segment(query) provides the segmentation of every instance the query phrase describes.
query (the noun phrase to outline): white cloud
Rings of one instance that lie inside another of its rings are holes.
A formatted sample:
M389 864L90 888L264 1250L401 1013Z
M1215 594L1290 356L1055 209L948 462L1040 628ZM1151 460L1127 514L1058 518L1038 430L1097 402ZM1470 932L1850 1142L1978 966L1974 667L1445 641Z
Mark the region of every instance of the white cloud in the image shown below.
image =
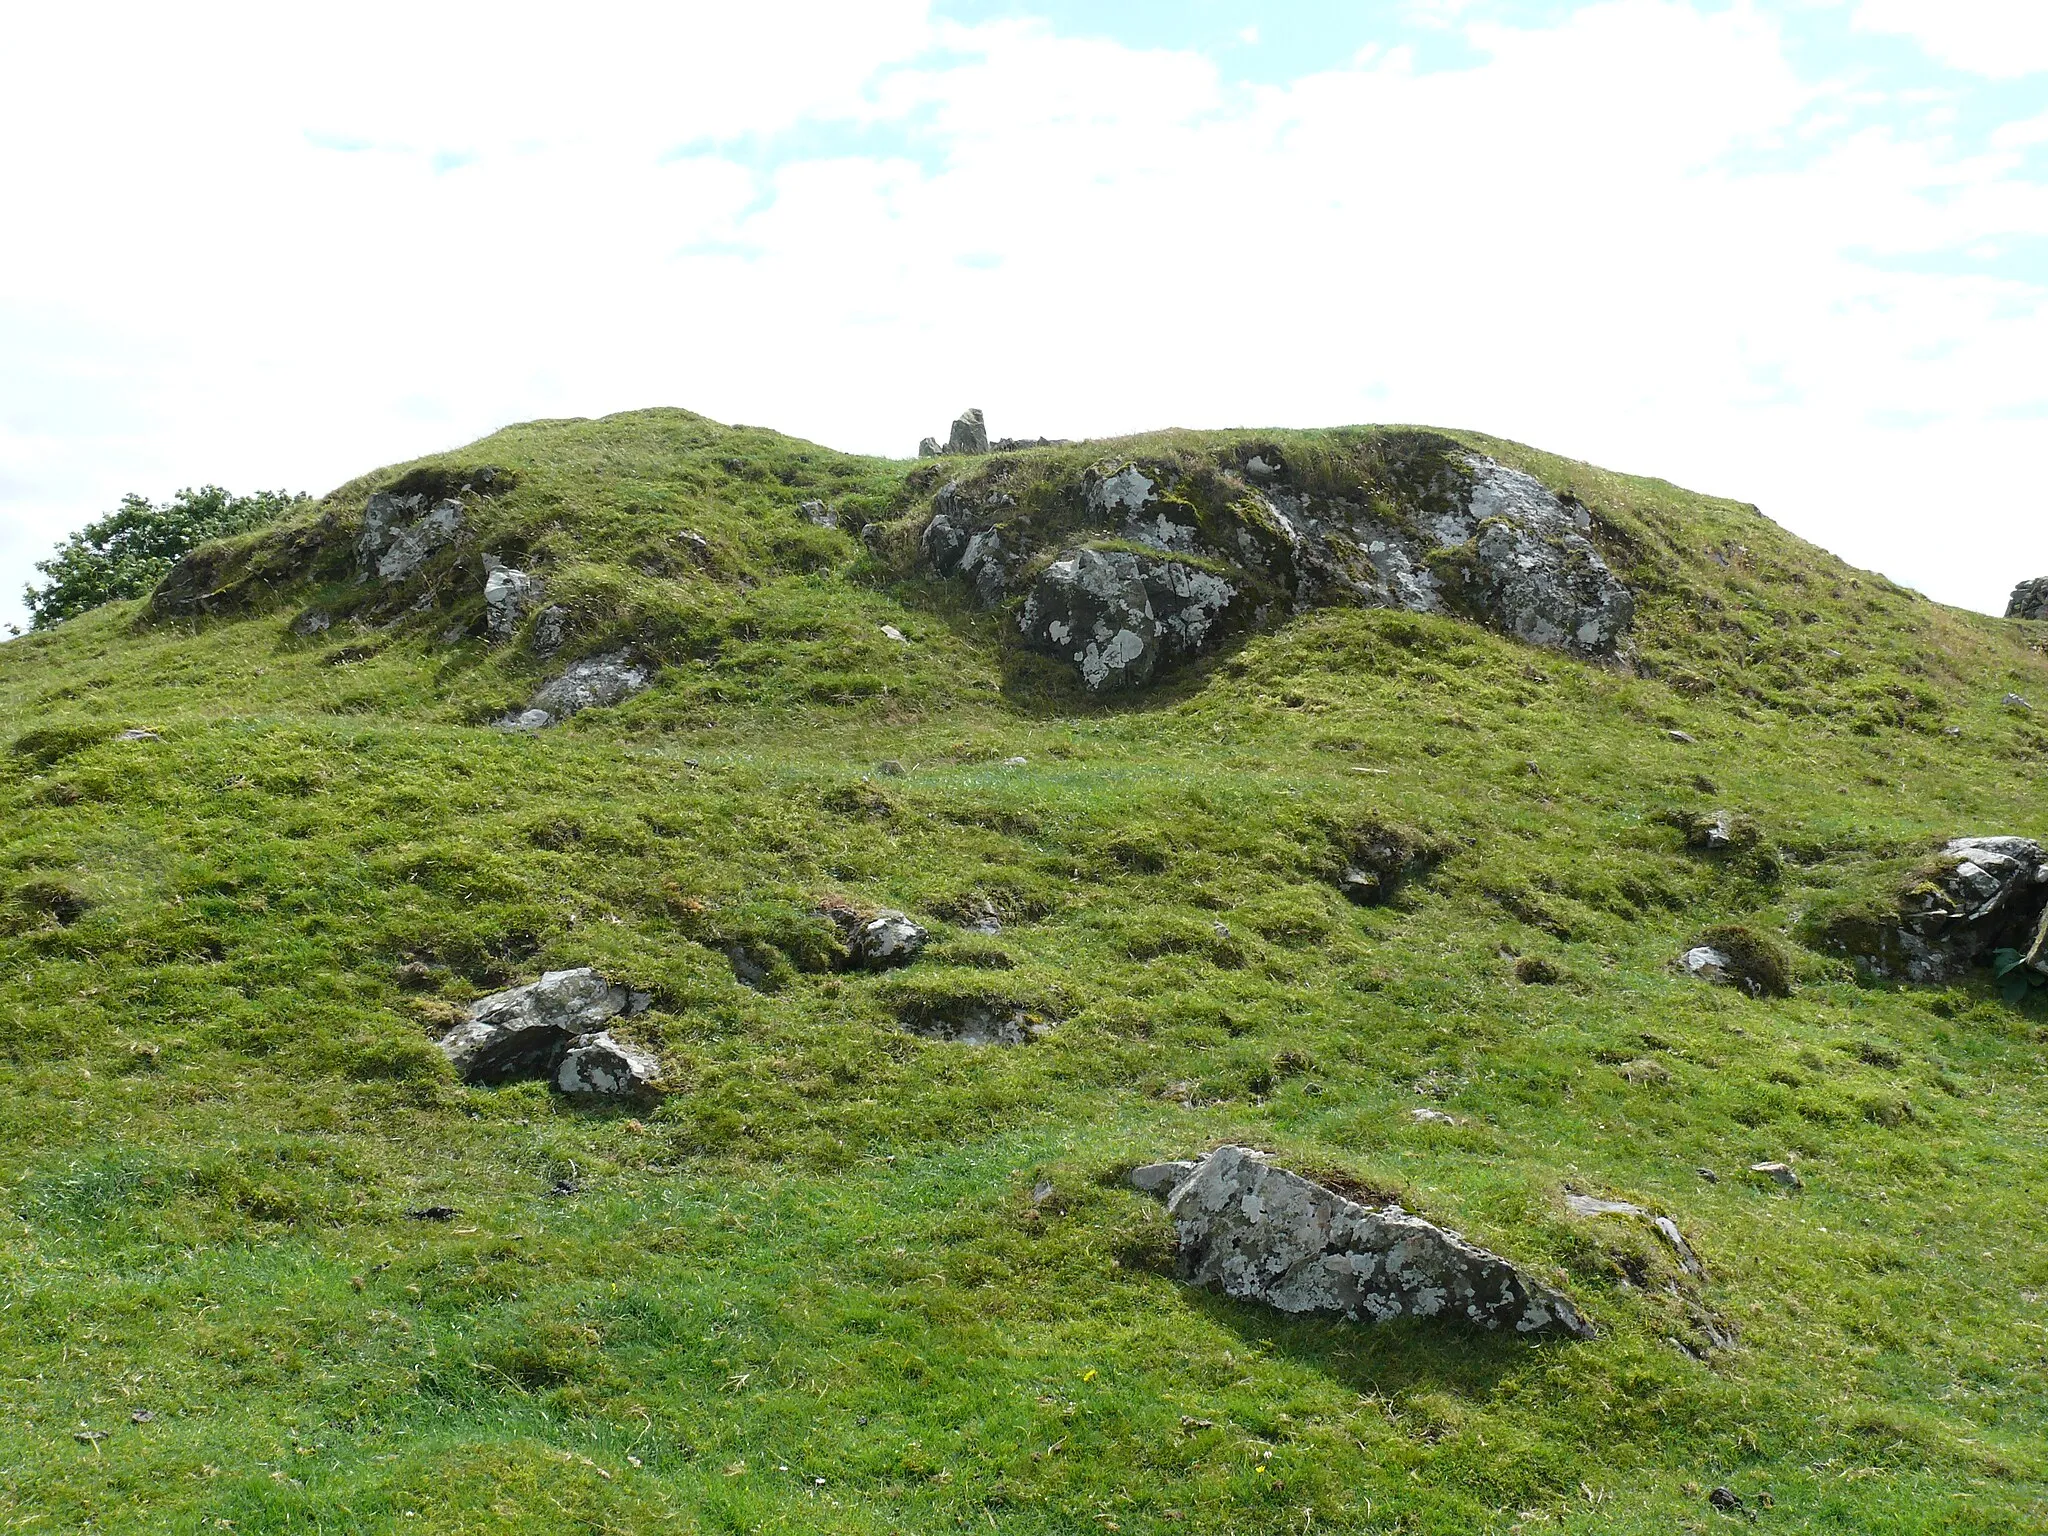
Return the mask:
M2048 190L2019 176L2016 143L1973 157L1897 130L1818 128L1843 102L1796 73L1772 24L1752 6L1608 0L1545 30L1468 26L1480 65L1428 74L1397 46L1283 87L1231 87L1205 57L1059 37L1042 24L936 25L906 4L646 12L613 6L572 36L537 8L416 31L415 7L315 32L287 11L134 12L130 29L49 7L0 84L0 202L29 235L0 248L0 608L54 537L134 488L159 494L196 481L312 488L521 419L673 403L866 451L903 452L968 402L986 406L997 431L1087 436L1154 426L1402 420L1470 426L1758 502L1799 531L1946 597L1994 606L2021 566L2048 571L2048 520L2011 490L2012 434L2047 401L2048 299L2042 285L1975 273L1954 252L2048 235Z
M2048 71L2048 7L2039 0L1861 0L1855 23L1860 30L1908 36L1935 59L1954 68L2005 80Z

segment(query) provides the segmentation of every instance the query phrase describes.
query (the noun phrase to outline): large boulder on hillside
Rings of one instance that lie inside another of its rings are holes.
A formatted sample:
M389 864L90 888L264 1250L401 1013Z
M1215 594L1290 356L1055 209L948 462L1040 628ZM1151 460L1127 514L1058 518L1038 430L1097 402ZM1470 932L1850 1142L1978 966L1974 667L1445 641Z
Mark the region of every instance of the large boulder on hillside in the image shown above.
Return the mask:
M1207 647L1239 590L1223 577L1181 561L1083 547L1047 565L1030 590L1018 615L1018 628L1030 648L1073 663L1084 685L1092 692L1107 692L1147 684L1164 662L1201 653Z
M2040 577L2021 582L2013 590L2005 617L2033 620L2048 620L2048 577Z
M536 693L526 709L499 722L500 728L525 732L539 730L586 709L613 706L645 689L651 680L652 668L622 650L577 661Z
M1835 947L1847 950L1864 970L1879 976L1929 984L1953 980L2003 950L2018 951L2035 971L2048 976L2048 857L2036 840L2013 836L1979 836L1950 841L1940 856L1900 895L1896 911L1878 918L1852 917L1832 924L1825 935Z
M1396 1206L1373 1210L1290 1171L1274 1167L1258 1152L1224 1145L1180 1178L1171 1164L1144 1169L1146 1188L1167 1190L1184 1280L1293 1314L1324 1314L1367 1323L1402 1317L1445 1318L1486 1329L1587 1339L1596 1333L1568 1299L1510 1262Z
M489 995L471 1005L464 1020L441 1041L441 1049L466 1083L497 1083L521 1078L550 1077L573 1042L596 1031L628 1009L633 997L627 988L611 983L587 966L571 970L546 973L536 982Z
M463 528L464 516L461 502L451 497L433 500L423 494L402 495L382 490L369 496L356 544L363 579L374 578L388 585L405 582L433 553L455 540Z
M1391 433L1375 439L1353 462L1354 485L1326 465L1298 476L1275 447L1220 452L1220 461L1107 459L1048 489L1032 462L997 458L938 489L919 547L934 574L968 580L985 605L1022 599L1028 643L1072 661L1091 690L1141 685L1172 657L1214 648L1218 611L1240 597L1250 622L1273 623L1291 613L1334 604L1397 607L1470 619L1529 643L1598 661L1624 656L1635 613L1635 597L1604 562L1590 510L1529 475L1432 433ZM1155 621L1178 631L1171 643L1150 651L1130 582L1153 587L1155 574L1191 590L1149 600ZM1177 574L1128 546L1183 558ZM1107 538L1126 547L1097 549Z

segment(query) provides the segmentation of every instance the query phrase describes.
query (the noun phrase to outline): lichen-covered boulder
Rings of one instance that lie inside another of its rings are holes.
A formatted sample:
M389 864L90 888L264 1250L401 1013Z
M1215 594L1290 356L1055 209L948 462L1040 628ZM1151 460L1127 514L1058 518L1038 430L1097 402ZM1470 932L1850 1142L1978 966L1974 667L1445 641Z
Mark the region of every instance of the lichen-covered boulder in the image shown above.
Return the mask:
M1073 663L1090 692L1108 692L1149 683L1163 662L1200 653L1220 631L1220 623L1239 591L1223 577L1181 561L1083 547L1056 560L1039 575L1018 615L1018 627L1029 647Z
M988 453L988 436L982 411L978 408L968 408L951 425L945 452L954 455L979 455Z
M484 592L487 632L493 641L503 642L512 638L526 614L540 602L543 589L540 580L526 572L508 566L495 556L487 555L483 559L486 575Z
M634 1046L617 1040L607 1031L579 1038L566 1050L554 1075L555 1088L572 1097L619 1098L644 1092L657 1084L661 1074L657 1058Z
M536 982L492 994L471 1005L464 1020L441 1041L441 1049L465 1082L490 1083L550 1075L569 1046L579 1037L597 1031L628 1008L633 997L627 988L609 982L589 967L546 973Z
M432 502L423 494L402 495L379 491L369 496L356 546L363 576L393 585L406 581L432 554L458 537L464 524L462 503L451 497Z
M1269 1162L1243 1146L1224 1146L1211 1153L1172 1189L1167 1210L1175 1224L1181 1274L1190 1282L1294 1314L1315 1313L1369 1323L1401 1317L1441 1318L1525 1334L1592 1338L1596 1332L1567 1298L1506 1260L1394 1205L1375 1211Z
M861 922L853 929L848 946L852 962L858 969L881 970L906 964L924 948L929 936L927 930L901 912L885 910Z
M645 689L651 680L651 669L622 650L575 662L560 675L541 687L525 710L499 722L500 728L525 732L542 729L586 709L615 705Z
M2005 617L2032 620L2048 620L2048 577L2040 577L2021 582L2013 590Z

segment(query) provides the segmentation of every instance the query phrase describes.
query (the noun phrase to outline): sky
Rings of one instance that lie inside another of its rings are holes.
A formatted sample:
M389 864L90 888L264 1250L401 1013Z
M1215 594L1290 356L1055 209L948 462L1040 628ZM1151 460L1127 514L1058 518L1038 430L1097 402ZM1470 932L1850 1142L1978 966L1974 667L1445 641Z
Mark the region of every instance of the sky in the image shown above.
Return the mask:
M25 622L19 593L56 541L133 491L159 499L188 484L322 492L373 467L464 443L507 423L672 404L862 452L903 455L975 404L996 435L1089 437L1156 428L1404 422L1471 428L1748 502L1799 534L1944 601L1994 612L2048 557L2048 2L2017 0L761 0L733 3L110 4L80 0L11 12L0 93L0 624Z

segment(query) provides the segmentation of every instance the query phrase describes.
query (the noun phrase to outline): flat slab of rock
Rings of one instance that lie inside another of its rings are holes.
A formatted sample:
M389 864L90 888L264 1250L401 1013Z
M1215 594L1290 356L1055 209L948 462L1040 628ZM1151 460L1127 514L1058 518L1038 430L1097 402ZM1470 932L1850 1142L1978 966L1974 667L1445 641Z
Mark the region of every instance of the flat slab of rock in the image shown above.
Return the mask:
M1258 1152L1227 1145L1211 1153L1174 1189L1167 1207L1178 1237L1181 1273L1187 1281L1294 1314L1325 1314L1365 1323L1408 1317L1452 1319L1485 1329L1586 1339L1597 1335L1568 1299L1506 1260L1394 1205L1375 1211L1296 1174L1270 1165Z
M564 1094L579 1097L622 1097L639 1093L655 1085L661 1077L659 1063L651 1054L614 1038L609 1032L601 1032L576 1040L563 1055L555 1076L555 1087Z
M1142 1165L1131 1170L1125 1177L1129 1187L1164 1201L1194 1172L1199 1164L1193 1160L1176 1160Z
M478 1084L552 1075L567 1048L580 1037L595 1032L630 1007L633 997L626 987L610 983L587 966L571 970L545 973L539 981L487 996L470 1005L466 1018L439 1044L464 1081Z

